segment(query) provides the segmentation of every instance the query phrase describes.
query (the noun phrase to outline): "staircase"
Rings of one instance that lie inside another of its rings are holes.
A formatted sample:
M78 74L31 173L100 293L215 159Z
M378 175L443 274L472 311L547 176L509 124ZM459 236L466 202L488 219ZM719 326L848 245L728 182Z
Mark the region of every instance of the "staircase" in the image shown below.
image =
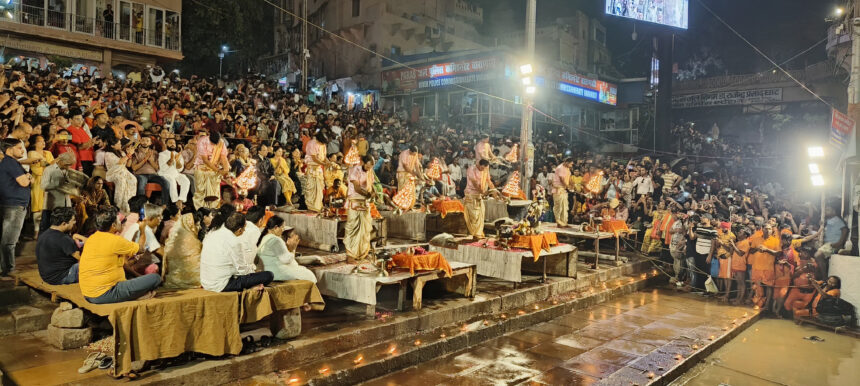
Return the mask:
M48 298L26 286L16 286L15 281L10 278L1 278L0 283L0 336L5 336L44 330L50 324L52 312L58 306L50 302ZM35 241L24 241L18 244L18 252L17 264L35 262Z

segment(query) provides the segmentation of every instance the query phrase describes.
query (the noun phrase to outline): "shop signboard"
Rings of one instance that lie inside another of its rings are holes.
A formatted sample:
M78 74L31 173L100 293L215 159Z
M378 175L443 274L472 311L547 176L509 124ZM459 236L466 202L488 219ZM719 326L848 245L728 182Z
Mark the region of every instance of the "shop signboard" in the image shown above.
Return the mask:
M496 57L477 57L468 59L436 63L428 65L415 66L385 71L382 74L382 87L384 92L406 92L420 89L431 88L496 79L498 75L497 69L501 66L501 60Z
M782 88L769 88L765 89L755 89L705 93L698 94L676 95L672 96L672 108L690 108L720 106L746 105L779 102L783 101Z
M558 81L558 90L564 93L601 103L608 104L613 106L617 104L617 85L573 73L561 71L557 73Z

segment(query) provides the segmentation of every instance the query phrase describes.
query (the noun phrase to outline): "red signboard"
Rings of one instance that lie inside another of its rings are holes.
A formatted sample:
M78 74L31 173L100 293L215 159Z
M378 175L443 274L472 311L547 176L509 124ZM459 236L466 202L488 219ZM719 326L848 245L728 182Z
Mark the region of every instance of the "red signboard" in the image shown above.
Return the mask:
M382 73L383 87L386 89L394 89L406 91L422 88L431 87L447 84L444 82L428 82L428 80L441 78L454 77L462 75L484 72L498 68L500 61L497 57L481 57L477 58L450 62L445 62L411 68L407 68L385 71Z
M841 151L845 151L849 143L855 129L855 123L851 118L835 109L832 109L831 129L830 138L830 143Z

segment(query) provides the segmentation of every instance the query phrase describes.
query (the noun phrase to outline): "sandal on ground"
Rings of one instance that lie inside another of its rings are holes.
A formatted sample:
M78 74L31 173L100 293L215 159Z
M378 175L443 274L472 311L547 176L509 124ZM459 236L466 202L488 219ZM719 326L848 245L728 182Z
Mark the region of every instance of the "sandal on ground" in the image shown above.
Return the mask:
M98 368L101 369L107 369L113 366L113 358L110 356L105 356L98 361Z
M83 365L78 369L78 373L83 374L93 370L99 367L100 360L106 356L102 352L94 352L89 355L84 361Z

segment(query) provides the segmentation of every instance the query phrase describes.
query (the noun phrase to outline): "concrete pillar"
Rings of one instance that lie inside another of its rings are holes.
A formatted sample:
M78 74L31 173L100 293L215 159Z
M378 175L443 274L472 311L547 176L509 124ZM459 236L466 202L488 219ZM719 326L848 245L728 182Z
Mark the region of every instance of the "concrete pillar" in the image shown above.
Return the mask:
M101 72L103 76L107 78L111 78L112 68L112 50L108 49L103 49L103 59L101 65Z

